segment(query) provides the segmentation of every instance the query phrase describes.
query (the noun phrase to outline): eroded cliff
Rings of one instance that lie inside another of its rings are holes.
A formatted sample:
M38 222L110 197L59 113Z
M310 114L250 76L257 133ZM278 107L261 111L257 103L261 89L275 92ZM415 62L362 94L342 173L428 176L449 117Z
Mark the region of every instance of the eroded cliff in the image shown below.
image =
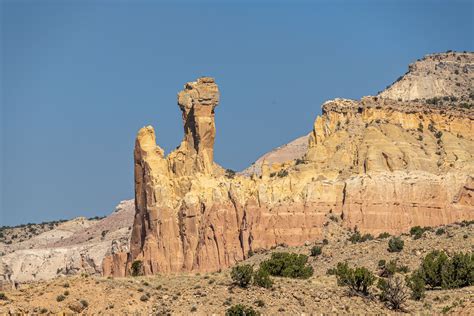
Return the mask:
M283 244L294 246L325 236L325 225L330 215L340 217L342 225L349 228L357 227L362 232L378 233L382 232L399 233L416 225L429 226L449 223L464 219L474 219L474 110L446 105L434 106L422 101L400 101L375 97L364 97L361 101L337 99L323 103L323 113L316 120L310 136L306 153L302 158L274 164L263 163L259 175L246 176L227 172L213 162L213 145L215 137L214 111L219 101L219 92L213 78L200 78L195 82L187 83L178 96L178 103L182 111L185 136L179 148L167 156L157 144L153 127L144 127L138 132L135 149L135 195L136 210L129 253L117 253L103 259L103 274L122 276L129 274L131 265L135 260L141 260L144 274L169 273L188 271L213 271L227 267L247 257L249 253Z

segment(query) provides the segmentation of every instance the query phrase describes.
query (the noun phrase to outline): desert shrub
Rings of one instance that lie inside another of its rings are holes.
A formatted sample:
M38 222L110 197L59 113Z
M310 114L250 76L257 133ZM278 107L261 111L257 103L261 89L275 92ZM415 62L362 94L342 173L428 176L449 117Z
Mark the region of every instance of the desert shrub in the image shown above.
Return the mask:
M436 235L441 235L445 233L446 232L444 228L438 228L436 231Z
M322 243L324 244L322 245L327 245L329 243L328 239L323 239Z
M422 133L424 129L423 126L424 125L420 122L418 126L417 130Z
M423 260L420 266L420 270L419 271L424 280L426 285L433 287L440 287L442 283L441 274L442 267L445 265L448 260L447 256L444 252L440 251L432 251L431 253L427 254Z
M365 295L369 294L368 290L373 284L375 280L375 276L367 268L363 267L350 268L346 262L343 263L339 262L336 268L335 273L337 278L337 282L339 286L348 286L352 290L358 293Z
M149 300L149 297L148 296L144 294L144 296L143 294L140 298L140 301L145 302Z
M254 275L254 284L264 288L271 288L273 284L273 281L271 280L269 272L266 270L261 268L257 270Z
M380 260L378 265L381 270L379 275L386 278L391 277L397 272L402 273L406 273L410 270L409 269L406 265L402 266L399 266L397 260L392 260L387 263L386 264L385 260Z
M455 253L442 267L441 272L442 288L447 289L458 288L473 285L474 283L474 253L468 254L470 253Z
M392 277L397 271L397 264L396 260L392 260L387 263L384 264L381 268L380 276L383 277Z
M142 267L143 269L143 266L142 261L138 260L134 260L131 266L131 275L134 276L138 276L143 274Z
M304 160L301 158L297 158L295 161L295 165L304 164Z
M234 178L236 174L236 172L234 170L230 169L226 169L225 172L225 176L228 178Z
M290 253L284 252L276 252L271 254L271 258L262 262L259 268L267 270L272 276L280 276L285 277L306 279L313 275L313 268L307 264L308 256L301 254Z
M411 276L407 278L407 284L410 289L411 289L412 293L411 295L412 299L416 300L420 300L424 298L425 288L426 285L424 279L419 272L420 271L416 271L411 274Z
M246 287L250 284L253 274L253 268L251 265L245 264L246 265L234 266L232 269L231 273L231 277L235 284L237 284L242 287Z
M382 259L378 261L378 267L380 268L384 268L386 264L386 260L384 259Z
M361 235L360 232L356 231L351 235L352 236L348 239L353 243L359 243L374 239L373 235L369 234L367 234Z
M59 302L63 301L67 298L65 296L61 294L62 295L58 295L56 298L56 301Z
M257 316L261 314L257 312L251 307L240 304L238 304L233 306L228 309L227 310L225 315L228 316Z
M322 251L322 247L318 246L314 246L312 247L310 252L313 257L321 255Z
M418 239L422 237L425 231L431 230L430 229L430 227L423 227L423 228L419 226L415 226L410 229L410 235L413 236L413 239Z
M69 288L70 286L70 284L68 283L64 283L63 286L65 288Z
M433 288L440 287L444 289L460 288L474 284L474 253L456 253L450 258L442 251L433 251L425 256L417 272L427 285Z
M286 169L282 169L284 170L280 170L277 174L278 177L284 177L288 176L289 173L288 172Z
M404 245L404 241L399 237L393 237L389 240L388 245L388 251L391 252L399 252L403 249Z
M388 232L382 232L384 233L380 233L377 238L380 239L385 239L391 236Z
M63 295L65 296L69 296L70 292L69 294L69 291L65 290L67 291L64 291Z
M391 307L395 310L400 310L407 299L409 295L407 289L403 280L400 276L390 277L388 280L383 279L379 279L377 287L381 290L380 296L380 300L387 303Z
M7 296L4 294L6 293L0 292L0 300L7 300Z

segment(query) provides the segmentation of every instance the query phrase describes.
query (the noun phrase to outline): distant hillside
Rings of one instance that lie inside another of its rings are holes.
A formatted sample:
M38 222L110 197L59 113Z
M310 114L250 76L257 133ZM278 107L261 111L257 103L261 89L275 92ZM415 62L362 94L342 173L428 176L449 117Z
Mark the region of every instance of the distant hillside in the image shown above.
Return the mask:
M474 103L474 92L473 88L474 70L474 53L470 52L445 52L447 53L430 54L409 65L408 72L400 77L383 91L379 93L380 97L402 101L411 101L426 100L432 104L440 104L445 103L462 105L464 107L471 107Z

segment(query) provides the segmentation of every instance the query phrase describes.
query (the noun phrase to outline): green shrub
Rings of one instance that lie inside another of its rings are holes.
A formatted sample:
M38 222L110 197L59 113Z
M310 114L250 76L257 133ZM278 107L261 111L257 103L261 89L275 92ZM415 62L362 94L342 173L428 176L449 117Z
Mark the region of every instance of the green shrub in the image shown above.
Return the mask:
M391 252L399 252L403 249L404 245L404 241L399 237L393 237L389 240L388 245L388 251Z
M415 300L421 300L425 295L425 287L426 285L424 280L419 271L416 271L411 274L411 276L407 278L407 284L410 289L411 289L412 293L411 297Z
M427 285L433 288L439 287L446 289L458 288L473 285L474 283L474 253L456 253L450 258L442 251L433 251L425 256L417 272Z
M441 274L442 267L445 265L448 260L447 256L444 252L436 250L426 255L422 262L420 266L420 274L423 278L426 284L433 288L436 287L440 287L442 283Z
M369 234L367 234L361 235L360 232L356 231L351 235L352 236L348 239L353 243L359 243L374 239L373 235Z
M6 293L0 292L0 300L7 300L7 296L4 294Z
M264 288L271 288L273 284L273 281L271 280L269 272L266 270L261 268L257 270L254 275L254 284Z
M313 246L311 249L311 256L317 256L321 255L322 251L322 247L318 246Z
M410 229L410 235L413 236L413 239L417 239L421 238L426 230L429 230L429 228L423 228L419 226L415 226Z
M228 178L234 178L236 174L236 172L234 170L230 169L226 169L225 172L225 176Z
M251 265L245 264L246 265L234 266L232 269L231 273L231 277L234 282L235 283L242 287L246 287L250 284L253 274L253 268Z
M387 278L393 276L397 271L397 261L395 260L391 260L383 266L382 265L380 275L381 277L385 277Z
M379 239L383 239L387 238L391 236L388 232L384 232L378 235L380 236L376 237Z
M441 235L445 233L446 232L444 228L438 228L436 231L436 235Z
M406 301L408 297L408 292L406 287L402 278L398 276L395 277L392 277L387 280L381 279L380 278L377 286L381 291L380 296L380 300L387 303L393 310L400 310Z
M384 268L386 264L386 260L384 259L382 259L378 261L378 267L380 268Z
M474 253L469 254L459 253L455 253L442 267L441 272L442 288L447 289L457 288L469 286L474 284Z
M300 254L281 252L272 253L271 258L262 262L259 268L267 270L272 276L280 276L285 277L306 279L313 275L313 268L307 264L308 257L306 255Z
M397 272L402 273L406 273L410 270L409 269L406 265L404 266L399 266L397 260L392 260L387 263L386 264L385 260L380 260L378 264L379 268L381 268L381 271L379 275L386 278L391 277Z
M257 316L261 314L257 312L251 307L240 304L238 304L233 306L228 309L227 310L225 315L228 316Z
M131 266L131 275L134 276L138 276L143 274L143 266L142 261L138 260L134 260Z
M337 282L339 286L348 286L352 290L358 293L365 295L369 295L368 289L373 284L375 280L375 276L367 268L363 267L357 267L354 269L350 268L346 262L342 263L340 261L337 265L335 273L337 278Z

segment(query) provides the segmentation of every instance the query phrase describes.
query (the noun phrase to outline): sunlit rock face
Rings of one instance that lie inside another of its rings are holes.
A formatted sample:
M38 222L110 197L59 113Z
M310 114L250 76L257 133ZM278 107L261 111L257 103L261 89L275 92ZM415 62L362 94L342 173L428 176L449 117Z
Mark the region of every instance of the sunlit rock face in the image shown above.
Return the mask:
M214 112L219 100L219 90L213 78L202 78L188 84L178 95L178 102L183 114L184 138L180 146L166 157L156 142L155 131L149 125L138 132L135 148L135 198L136 210L129 253L116 253L104 259L103 270L104 275L124 276L129 274L132 263L137 260L142 261L144 274L215 271L232 265L246 258L249 253L283 244L294 246L323 237L325 224L329 214L339 217L342 226L348 228L356 227L362 232L377 234L381 232L400 233L415 225L430 226L450 223L465 219L474 219L474 109L450 105L430 105L423 101L401 101L379 97L364 97L360 101L341 99L330 100L323 105L323 113L316 120L309 136L306 152L301 158L272 164L263 162L259 174L231 174L213 162L213 146L216 134Z

